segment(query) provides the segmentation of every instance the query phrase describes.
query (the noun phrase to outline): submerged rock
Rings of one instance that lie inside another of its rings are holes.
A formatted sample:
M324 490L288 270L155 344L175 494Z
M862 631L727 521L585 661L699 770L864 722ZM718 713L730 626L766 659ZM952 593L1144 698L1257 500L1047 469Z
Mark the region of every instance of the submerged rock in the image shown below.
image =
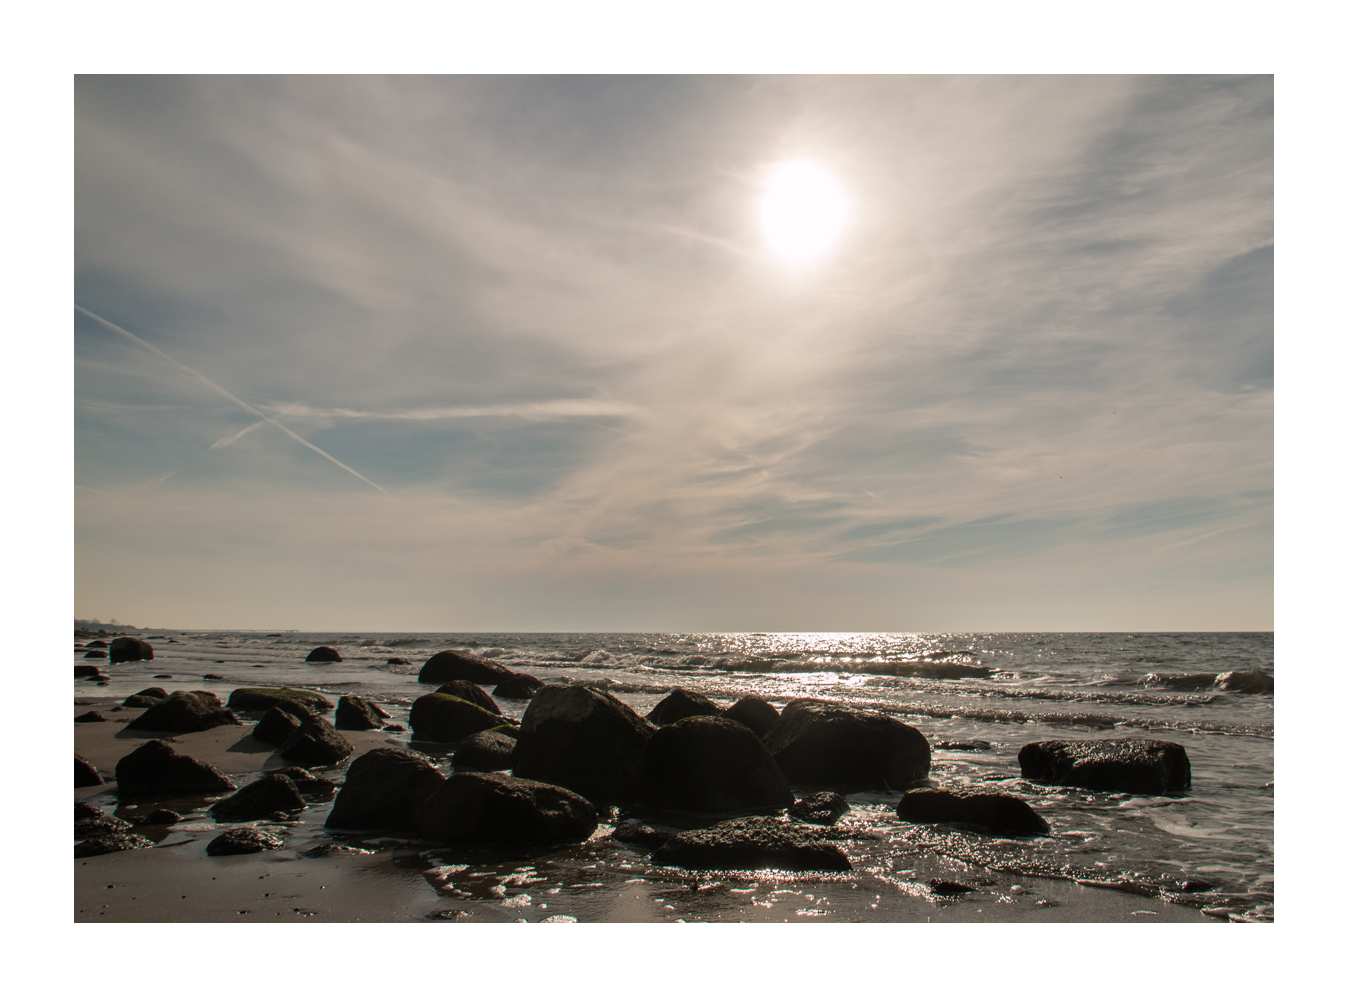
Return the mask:
M759 696L745 696L725 711L724 716L746 726L762 739L773 726L779 721L780 715L776 708Z
M352 762L325 826L330 829L359 830L384 830L402 833L415 833L415 816L422 805L446 780L429 759L418 753L401 749L379 748L363 753Z
M251 827L243 827L230 829L210 841L206 848L206 854L211 857L255 853L267 850L283 848L284 844L283 839L274 833L262 831Z
M811 699L795 699L786 705L778 722L763 740L787 779L793 784L823 786L838 789L897 790L926 778L930 767L930 747L925 737L916 729L886 715Z
M252 731L253 737L264 743L279 747L298 731L304 722L292 713L275 706L269 708L262 718L254 727Z
M831 791L821 791L810 795L793 804L788 811L791 816L798 820L815 825L828 826L835 824L842 814L848 810L849 806L842 795Z
M151 660L155 657L153 647L146 641L137 638L121 636L114 639L111 643L108 650L110 663L114 664L126 661Z
M157 702L138 717L126 725L128 729L182 733L201 731L227 725L235 725L240 723L233 713L223 708L216 697L208 693L179 691Z
M163 689L159 687L149 687L129 697L123 701L122 705L129 708L148 708L167 698L169 694Z
M548 685L536 693L522 719L519 738L515 749L513 771L517 776L564 786L599 804L621 801L629 794L645 743L657 729L609 693L583 686Z
M480 843L528 845L583 841L595 831L598 822L594 807L583 797L562 787L501 774L458 773L451 777L428 798L415 816L419 834L430 840Z
M284 775L271 773L245 786L233 795L214 804L210 809L217 821L247 821L267 818L279 813L287 813L305 809L306 805L294 782Z
M798 825L789 824L772 817L758 816L725 821L704 829L686 831L672 837L652 853L652 863L695 869L778 869L796 871L848 871L852 867L846 856L834 845L817 839L812 832Z
M993 835L1010 837L1047 835L1051 831L1047 822L1024 801L1009 794L926 788L918 788L906 793L895 808L898 818L913 823L959 823L982 828Z
M646 718L650 723L661 726L675 723L688 717L699 716L717 716L721 714L721 708L706 696L680 688L675 688L648 713Z
M74 787L78 788L101 785L105 782L91 762L75 754L75 764Z
M152 842L142 835L126 832L117 832L91 838L74 846L74 858L86 858L119 851L153 847Z
M536 692L546 684L535 676L521 673L517 673L501 681L493 690L492 697L515 700L527 700L532 699Z
M1018 757L1023 778L1036 782L1105 791L1155 795L1188 788L1191 780L1190 764L1185 749L1179 744L1159 740L1126 738L1093 740L1058 740L1029 743L1020 749Z
M149 741L118 761L115 771L119 794L124 796L206 794L227 792L238 788L225 775L212 765L179 753L163 740Z
M324 663L339 662L343 660L339 652L335 649L329 646L319 646L311 650L305 659L306 662Z
M470 682L485 684L499 683L512 676L511 671L495 662L465 652L446 650L433 655L422 668L417 681L425 683L443 683L458 679Z
M498 714L492 713L475 704L455 696L438 693L432 693L419 697L414 703L408 716L414 739L441 742L455 742L460 741L472 734L502 725L504 719Z
M746 727L722 716L693 715L659 728L646 742L641 753L635 788L635 798L645 805L665 810L704 814L719 814L776 811L791 805L795 799L780 769L758 737Z
M286 760L305 767L336 765L354 753L354 746L348 741L324 718L315 717L308 720L278 748L279 754Z
M463 740L453 757L453 765L456 772L468 769L483 771L497 771L510 769L512 765L512 755L517 739L495 730L486 730L471 735Z
M264 687L236 688L230 695L227 705L230 709L242 711L264 711L274 706L290 711L302 709L301 719L333 710L333 703L319 693L310 690Z
M472 703L491 713L501 716L501 710L497 703L477 684L463 680L453 680L438 687L435 693L453 696Z
M367 699L353 696L344 696L339 699L333 723L338 729L359 730L378 729L391 714Z
M413 663L406 658L398 657L391 657L387 659L386 664L393 665L410 665Z

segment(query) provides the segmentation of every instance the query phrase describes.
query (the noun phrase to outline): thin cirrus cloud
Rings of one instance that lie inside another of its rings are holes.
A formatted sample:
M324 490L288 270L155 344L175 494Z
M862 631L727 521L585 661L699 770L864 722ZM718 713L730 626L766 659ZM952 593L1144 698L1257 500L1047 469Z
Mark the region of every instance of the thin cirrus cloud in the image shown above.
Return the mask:
M131 617L98 569L135 551L162 572L186 568L170 551L221 535L210 559L240 577L252 569L303 578L350 578L350 592L296 604L293 625L560 628L936 628L1021 625L1259 627L1271 622L1272 339L1271 80L1266 77L497 77L451 78L81 77L76 86L76 300L215 385L228 385L237 405L81 314L76 320L77 561L85 615ZM758 232L757 202L776 165L805 159L829 172L854 206L846 227L819 260L782 266ZM143 599L143 615L170 608L185 622L233 605L222 625L245 625L275 599L229 595L206 582L195 603L179 592ZM475 587L443 574L444 557L472 572Z

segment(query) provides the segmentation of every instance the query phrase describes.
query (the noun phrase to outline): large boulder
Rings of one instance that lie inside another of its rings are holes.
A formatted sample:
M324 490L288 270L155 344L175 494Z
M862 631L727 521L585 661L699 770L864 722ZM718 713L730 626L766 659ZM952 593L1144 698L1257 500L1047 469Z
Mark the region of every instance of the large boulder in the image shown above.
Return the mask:
M178 752L164 741L152 739L118 761L114 772L120 796L209 794L229 792L236 789L236 785L214 766Z
M1179 744L1159 740L1126 738L1093 740L1058 740L1029 743L1020 749L1018 756L1023 778L1036 782L1105 791L1156 795L1188 788L1191 780L1190 764L1185 749Z
M227 705L231 710L246 711L264 711L274 706L284 709L302 711L302 720L310 716L328 712L333 709L333 703L321 694L308 690L285 688L251 687L235 689L230 695Z
M814 831L797 824L789 824L772 817L758 816L720 822L708 828L686 831L672 837L653 852L651 858L652 863L695 869L776 869L796 871L849 871L852 865L836 845L816 839Z
M745 696L725 711L723 715L744 725L761 738L765 737L768 732L778 722L780 715L776 708L762 698L755 696Z
M233 713L220 706L218 698L206 693L179 691L155 703L127 725L127 729L187 733L206 730L225 725L235 725L240 723Z
M513 752L517 739L496 730L485 730L471 735L463 740L453 755L453 766L455 770L499 771L511 768Z
M927 788L918 788L906 793L895 808L898 818L913 823L956 823L975 826L997 836L1009 837L1046 835L1050 833L1049 825L1024 801L1010 794Z
M707 697L701 694L680 688L675 688L648 713L646 718L650 723L661 726L675 723L688 717L699 716L718 716L721 712L721 708Z
M93 649L86 652L83 656L86 659L107 659L107 652L99 649ZM95 667L95 673L97 673L97 669Z
M88 641L85 646L88 648L107 648L108 646L107 642L99 639Z
M248 821L262 819L304 809L306 804L294 782L284 775L272 773L266 775L242 788L235 794L212 805L211 811L217 821Z
M836 792L828 791L820 791L805 797L791 806L788 811L791 816L803 822L823 826L833 825L849 807L844 797Z
M250 827L242 827L228 830L210 841L206 848L206 854L211 857L256 853L266 850L283 848L284 844L283 840L279 835Z
M74 788L80 788L101 785L105 782L98 773L92 763L78 755L75 755Z
M110 664L127 661L150 660L154 659L154 649L148 642L137 638L122 636L113 639L108 650Z
M499 716L502 712L498 704L478 684L462 680L453 680L438 687L435 693L453 696L465 700Z
M429 840L494 844L530 845L582 841L588 838L597 828L597 813L589 801L578 794L557 786L501 774L458 773L452 776L427 799L415 816L419 833Z
M422 805L445 781L445 777L424 755L402 749L378 748L362 754L352 762L325 826L330 829L361 831L384 830L400 833L415 833L415 816Z
M354 747L326 719L315 717L307 721L278 748L279 754L288 761L303 767L326 766L336 765L354 753Z
M693 715L659 728L646 742L641 754L635 791L638 802L657 809L702 814L735 814L777 811L790 806L795 799L782 772L757 736L745 726L724 717Z
M841 789L897 790L926 778L930 767L930 747L925 737L916 729L886 715L811 699L795 699L785 706L777 723L763 740L787 779L793 784Z
M535 693L545 685L543 681L534 676L522 673L516 673L498 683L491 694L494 698L517 700L527 700L532 699Z
M102 674L98 666L92 665L74 665L74 678L101 678Z
M82 841L74 847L74 858L86 858L113 852L151 847L153 843L147 838L138 834L126 832L114 832Z
M304 722L292 713L277 706L273 706L267 710L263 717L252 729L252 736L261 742L278 747L283 744L300 729Z
M600 804L620 801L629 795L643 749L656 728L609 693L589 687L549 685L537 692L523 716L512 768L516 776L565 786Z
M319 646L311 650L305 659L306 662L321 663L340 662L343 660L339 652L335 649L329 646Z
M125 699L121 705L130 708L147 708L155 705L168 697L167 691L160 687L149 687Z
M369 700L353 696L343 696L339 700L334 718L334 724L338 729L355 730L364 730L377 729L383 726L383 721L392 715Z
M414 740L445 742L455 742L460 741L472 734L500 726L505 722L501 716L490 712L475 704L455 696L438 693L432 693L419 697L414 703L408 716Z
M457 679L483 684L496 684L511 676L511 671L495 662L462 651L446 650L433 655L422 668L417 681L425 683L442 683Z

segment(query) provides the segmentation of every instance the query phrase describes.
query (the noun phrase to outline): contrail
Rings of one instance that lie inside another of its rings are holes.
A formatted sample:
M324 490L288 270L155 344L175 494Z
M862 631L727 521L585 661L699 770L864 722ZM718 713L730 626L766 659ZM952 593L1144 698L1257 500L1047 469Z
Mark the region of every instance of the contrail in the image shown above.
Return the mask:
M272 425L293 439L386 495L390 493L355 470L303 438L274 419L245 402L196 371L166 354L161 350L124 329L75 303L75 308L82 313L168 361L187 373L215 392L229 400L256 417Z

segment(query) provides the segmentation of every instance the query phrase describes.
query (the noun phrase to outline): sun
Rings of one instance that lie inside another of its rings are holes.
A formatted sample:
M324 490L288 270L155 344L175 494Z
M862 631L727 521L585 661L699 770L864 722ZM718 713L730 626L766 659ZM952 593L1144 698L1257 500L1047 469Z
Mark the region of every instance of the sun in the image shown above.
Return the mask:
M767 179L759 206L760 218L767 243L778 254L795 261L806 261L819 257L834 244L847 219L848 205L843 192L829 174L812 163L803 160L785 163L775 168Z

